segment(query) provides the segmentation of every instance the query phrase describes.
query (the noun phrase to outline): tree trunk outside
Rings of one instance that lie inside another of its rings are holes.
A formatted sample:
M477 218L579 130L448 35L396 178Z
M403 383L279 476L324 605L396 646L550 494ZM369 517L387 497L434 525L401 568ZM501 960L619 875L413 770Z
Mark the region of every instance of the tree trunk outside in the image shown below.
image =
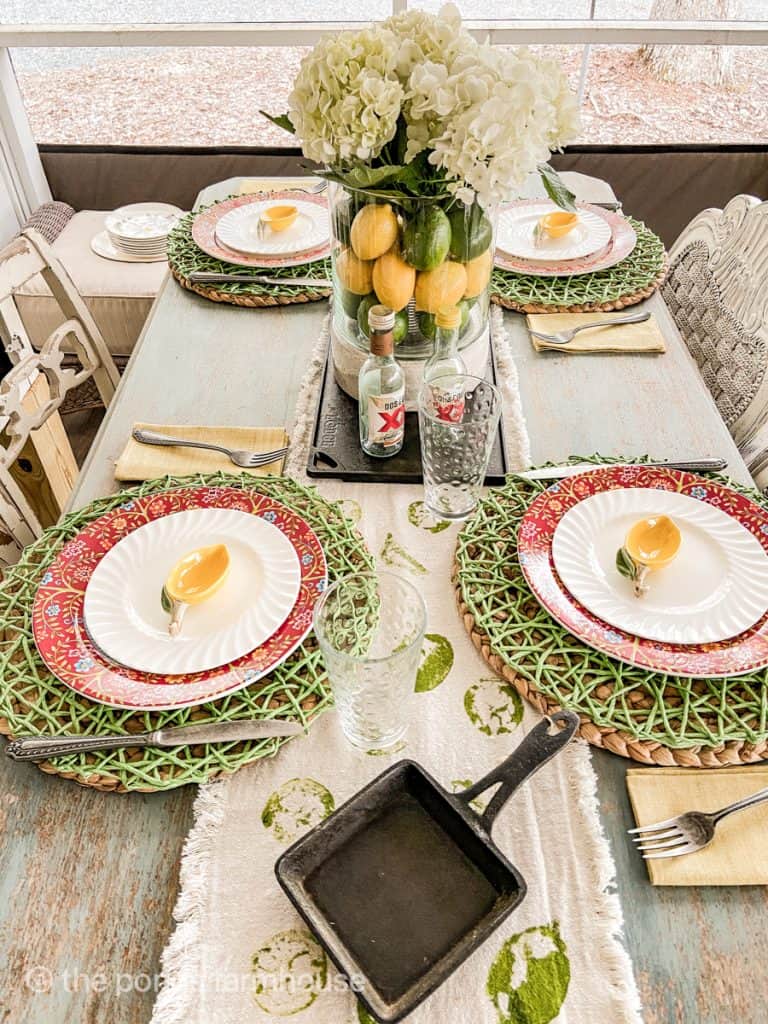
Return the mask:
M658 78L677 83L702 83L710 85L729 85L733 80L733 48L709 46L698 47L675 45L651 45L640 48L640 56ZM654 0L650 15L651 20L666 21L716 21L735 20L739 16L740 0Z

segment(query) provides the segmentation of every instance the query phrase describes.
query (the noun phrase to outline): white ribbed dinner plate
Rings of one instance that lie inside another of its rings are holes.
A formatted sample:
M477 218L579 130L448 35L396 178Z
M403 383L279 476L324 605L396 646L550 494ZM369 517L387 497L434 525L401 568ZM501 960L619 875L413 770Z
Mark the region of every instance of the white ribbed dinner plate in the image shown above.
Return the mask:
M595 494L578 503L563 516L553 535L552 554L555 568L564 585L577 600L600 619L639 637L677 644L715 643L738 635L756 623L768 608L768 557L757 539L731 515L705 502L681 493L643 488L624 488ZM648 574L649 592L635 598L631 581L617 573L616 554L634 522L660 514L673 518L682 533L680 552L669 567Z
M292 543L278 528L262 518L238 510L213 508L178 512L153 521L133 531L110 550L95 569L86 589L83 614L89 635L102 652L119 664L146 672L166 675L191 673L219 667L259 647L282 625L296 602L300 586L300 565ZM210 600L187 609L180 635L172 639L168 634L169 615L162 609L161 591L169 572L178 559L196 548L225 543L230 553L230 571L224 585Z
M553 202L515 206L505 209L499 217L496 246L504 253L527 259L541 261L578 259L598 252L611 241L611 227L607 220L592 211L579 207L577 224L568 234L560 238L543 237L537 244L535 237L535 229L541 218L549 213L560 212Z
M330 223L327 208L318 204L295 199L289 201L269 199L234 208L222 216L216 225L215 232L219 241L231 249L249 254L266 256L295 255L317 247L328 241L330 233ZM271 206L295 205L299 214L290 228L277 232L266 226L262 236L259 232L261 214Z

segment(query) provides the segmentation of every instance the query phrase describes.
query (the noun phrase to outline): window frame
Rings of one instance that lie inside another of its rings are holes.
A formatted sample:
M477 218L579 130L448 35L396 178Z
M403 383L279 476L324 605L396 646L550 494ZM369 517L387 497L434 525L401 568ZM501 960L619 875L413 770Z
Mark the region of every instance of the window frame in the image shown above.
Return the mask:
M368 22L276 22L268 23L212 23L40 25L0 25L0 185L5 186L20 225L34 208L51 198L9 53L10 49L60 47L188 47L205 46L270 47L313 46L322 36ZM585 46L579 90L581 100L592 45L665 45L768 46L768 21L682 22L592 19L576 20L465 20L465 25L474 35L495 45L569 44ZM391 0L392 14L408 9L408 0Z

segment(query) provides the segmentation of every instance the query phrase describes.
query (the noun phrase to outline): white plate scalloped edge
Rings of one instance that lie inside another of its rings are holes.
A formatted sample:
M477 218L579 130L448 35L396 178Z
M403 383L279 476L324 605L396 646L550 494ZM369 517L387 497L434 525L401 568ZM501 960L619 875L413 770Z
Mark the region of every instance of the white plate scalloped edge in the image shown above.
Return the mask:
M186 510L153 521L125 536L98 564L87 587L84 606L85 625L93 641L111 660L144 672L168 675L205 671L233 661L264 643L288 617L300 590L300 569L297 555L288 537L266 520L238 510L215 508ZM227 543L231 558L230 576L221 591L206 603L188 609L181 635L172 640L167 633L168 617L160 605L161 588L172 565L189 550L215 543Z
M262 212L271 206L286 205L285 201L266 200L230 210L216 224L216 235L220 242L229 248L255 256L294 256L311 250L329 240L330 234L330 222L327 209L316 204L296 200L289 204L297 207L299 215L295 223L285 231L277 232L268 231L264 238L258 238L255 229Z
M583 258L598 253L610 243L612 236L611 227L607 221L591 210L578 209L579 221L577 227L561 238L543 238L540 244L536 245L533 238L533 230L540 219L548 213L558 212L559 208L550 202L535 205L518 207L504 210L499 217L496 246L501 252L514 257L535 261L563 261Z
M704 502L680 493L625 487L590 496L566 512L553 535L552 555L557 573L569 592L593 614L622 630L652 640L683 644L713 643L732 638L754 625L768 609L768 557L759 542L734 518ZM684 537L679 556L669 567L649 575L650 592L641 598L634 597L631 583L615 570L615 555L631 522L655 514L667 514L677 522Z

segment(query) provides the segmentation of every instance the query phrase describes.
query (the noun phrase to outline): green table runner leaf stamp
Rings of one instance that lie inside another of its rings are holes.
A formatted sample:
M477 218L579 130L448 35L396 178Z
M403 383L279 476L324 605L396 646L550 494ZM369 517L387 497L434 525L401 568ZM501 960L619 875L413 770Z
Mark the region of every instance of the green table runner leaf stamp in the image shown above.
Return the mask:
M640 221L628 218L637 234L637 243L632 253L614 267L592 273L566 277L542 277L517 273L494 268L491 284L492 301L505 308L526 313L569 312L593 312L617 310L637 303L650 296L662 283L666 274L668 262L664 245L660 238Z
M457 538L454 581L460 614L476 647L495 672L545 715L562 706L577 711L581 718L580 735L595 745L646 764L688 767L716 767L760 761L768 756L768 669L736 678L694 679L663 674L622 663L586 646L563 628L543 609L528 587L517 559L517 528L531 503L548 483L510 476L504 488L489 492ZM760 493L722 480L766 509L768 500ZM612 461L596 455L591 461L602 464Z
M362 538L339 506L287 478L215 475L157 479L99 500L67 516L24 550L21 560L8 570L0 588L0 731L10 737L29 734L56 735L69 732L74 735L142 733L166 727L263 718L284 718L305 725L331 702L319 651L311 635L275 672L223 700L176 711L135 713L97 704L67 689L49 673L33 644L31 614L34 597L41 578L61 547L89 522L134 498L174 488L198 485L237 487L264 492L294 510L312 527L325 550L330 580L353 572L371 570L373 562ZM206 782L275 752L282 740L266 740L170 748L130 748L69 755L40 763L40 769L103 790L153 792L186 784Z
M331 279L331 264L329 258L292 267L273 268L263 274L285 283L275 284L236 281L216 284L201 284L190 281L189 275L195 271L253 278L254 272L209 256L197 246L192 237L192 226L196 216L207 207L202 207L183 217L168 236L167 255L172 274L183 287L215 302L251 307L267 307L311 302L328 298L331 288L296 287L290 283L296 278Z

